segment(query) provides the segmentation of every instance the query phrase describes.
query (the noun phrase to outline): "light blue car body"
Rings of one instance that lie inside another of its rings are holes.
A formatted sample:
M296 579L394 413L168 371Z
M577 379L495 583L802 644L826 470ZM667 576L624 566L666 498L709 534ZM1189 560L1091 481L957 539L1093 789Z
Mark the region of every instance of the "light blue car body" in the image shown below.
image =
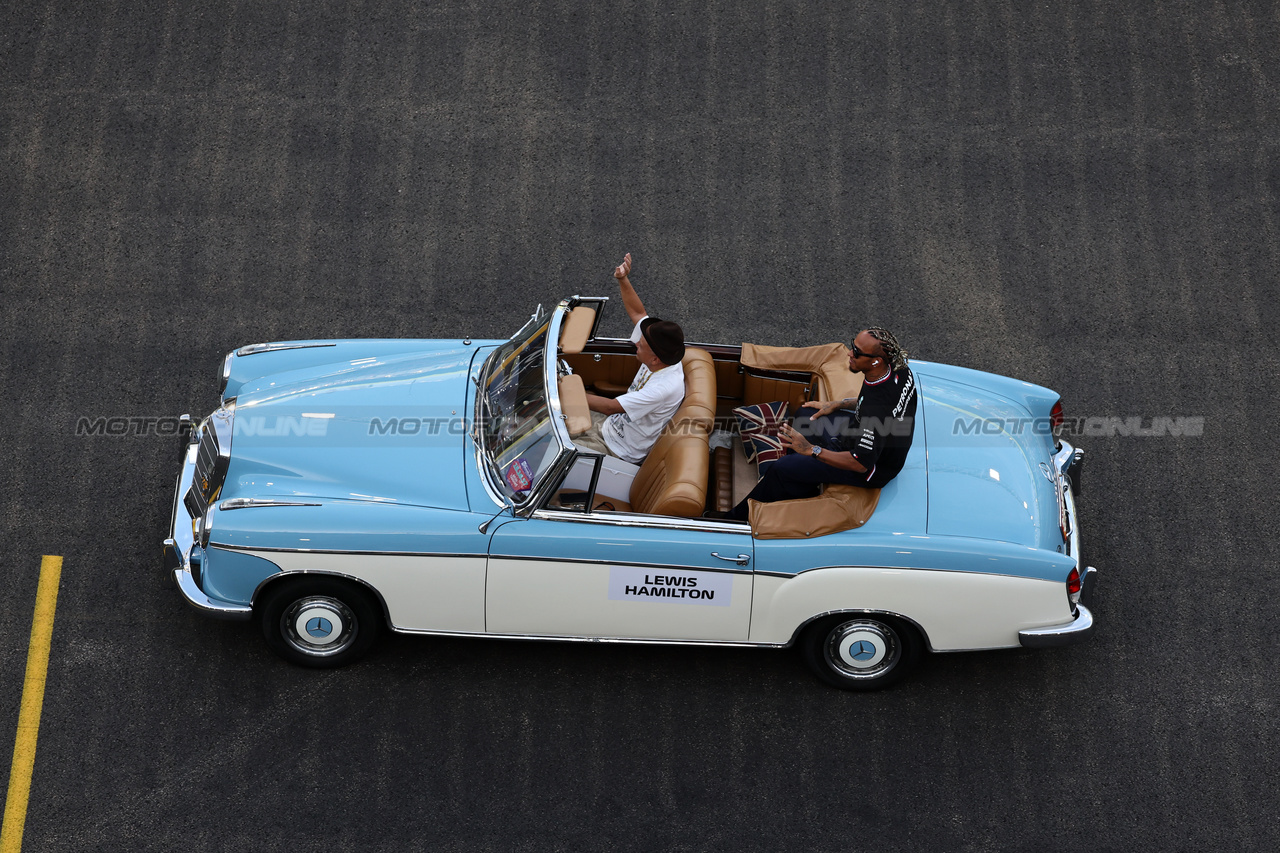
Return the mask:
M182 509L200 447L193 439L178 487L166 560L188 601L210 616L248 618L261 591L283 572L272 553L326 553L593 562L616 560L660 568L726 571L718 551L751 558L749 574L785 579L832 567L862 567L999 576L1064 584L1080 565L1074 501L1063 476L1080 454L1054 439L1046 424L1058 395L1035 384L961 368L913 360L920 400L913 443L904 469L883 490L872 518L858 529L802 540L755 540L746 527L581 524L538 513L524 518L494 495L472 427L479 376L486 357L502 340L354 340L285 342L244 348L228 355L221 375L223 408L235 410L223 485L202 519ZM1017 633L1023 645L1054 645L1088 636L1092 616L1074 604L1075 626ZM1070 536L1059 523L1064 515L1070 519Z
M290 343L302 346L235 358L222 399L237 398L234 453L220 498L308 499L317 506L283 506L267 512L221 512L210 546L414 553L486 554L489 536L477 532L478 523L502 510L481 485L473 439L466 426L476 390L472 378L495 341L346 340ZM1058 395L1033 384L968 369L917 361L912 364L920 390L919 426L905 469L883 491L876 512L862 528L793 545L756 570L792 574L831 564L879 565L1004 574L1062 581L1077 561L1063 554L1053 483L1038 470L1039 463L1053 456L1052 439L1031 429L983 434L969 423L1005 425L1046 413ZM244 559L219 553L204 566L210 589L228 602L249 603L258 584L275 570L269 563L243 569ZM601 551L598 530L564 524L529 556L592 557ZM303 413L336 411L322 440L306 440ZM631 535L655 541L673 538L670 531L635 528ZM690 548L676 536L667 558L676 566Z

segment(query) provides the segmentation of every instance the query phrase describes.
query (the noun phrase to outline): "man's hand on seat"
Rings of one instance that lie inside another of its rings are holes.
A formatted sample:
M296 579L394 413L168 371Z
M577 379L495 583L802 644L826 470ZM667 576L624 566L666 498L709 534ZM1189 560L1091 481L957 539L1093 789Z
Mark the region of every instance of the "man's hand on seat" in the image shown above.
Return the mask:
M806 408L817 409L817 414L813 417L821 417L829 415L836 411L844 401L809 401L802 404L801 408Z

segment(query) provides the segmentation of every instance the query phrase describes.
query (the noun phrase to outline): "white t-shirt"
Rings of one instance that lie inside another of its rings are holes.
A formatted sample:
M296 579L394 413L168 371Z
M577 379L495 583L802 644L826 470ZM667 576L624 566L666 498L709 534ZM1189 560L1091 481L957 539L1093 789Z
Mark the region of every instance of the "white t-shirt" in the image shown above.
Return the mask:
M678 363L654 372L642 365L626 393L616 398L625 411L607 417L601 431L605 443L617 457L636 465L641 464L657 440L661 432L679 407L685 395L684 374L682 365ZM642 335L639 321L630 338L633 343L638 343Z

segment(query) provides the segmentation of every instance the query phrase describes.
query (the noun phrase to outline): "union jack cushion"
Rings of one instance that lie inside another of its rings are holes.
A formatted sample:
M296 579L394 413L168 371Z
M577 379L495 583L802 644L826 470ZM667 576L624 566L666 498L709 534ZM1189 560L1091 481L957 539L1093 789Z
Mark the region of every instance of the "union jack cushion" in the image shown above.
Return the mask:
M786 422L788 404L784 401L739 407L733 410L739 424L741 435L748 460L756 462L761 476L768 465L785 455L786 448L777 434L779 426Z

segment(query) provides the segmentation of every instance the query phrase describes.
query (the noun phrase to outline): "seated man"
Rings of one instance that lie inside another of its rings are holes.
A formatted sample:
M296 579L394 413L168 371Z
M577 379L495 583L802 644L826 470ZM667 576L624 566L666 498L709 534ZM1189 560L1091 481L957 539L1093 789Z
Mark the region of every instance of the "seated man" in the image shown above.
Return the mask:
M849 370L864 373L864 380L857 399L805 403L802 408L815 409L815 413L800 413L793 426L783 425L778 432L789 452L773 463L751 493L728 514L732 519L748 520L749 500L768 502L816 496L822 483L838 483L870 488L882 487L901 471L911 446L918 397L913 373L907 366L908 353L900 347L892 334L877 327L858 332L849 357Z
M685 351L683 331L677 323L650 318L630 281L631 257L629 252L613 274L619 283L624 307L634 325L631 340L637 347L637 359L642 363L627 392L614 399L588 393L587 403L592 412L592 427L585 433L573 439L574 443L584 448L614 456L636 465L641 464L664 428L679 407L685 395L684 374L681 364Z

